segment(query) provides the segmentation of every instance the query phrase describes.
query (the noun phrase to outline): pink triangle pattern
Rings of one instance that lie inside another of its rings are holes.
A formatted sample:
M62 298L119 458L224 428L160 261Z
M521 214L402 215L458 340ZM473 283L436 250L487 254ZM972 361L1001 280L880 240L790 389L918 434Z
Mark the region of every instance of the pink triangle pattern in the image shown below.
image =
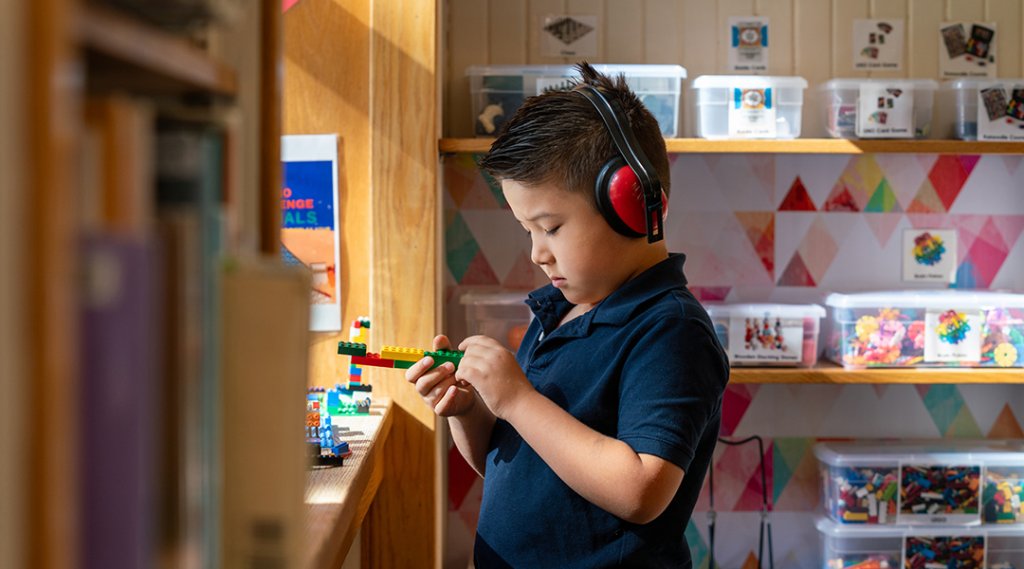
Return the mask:
M896 228L899 224L903 217L903 213L873 213L864 215L864 220L872 231L881 246L886 247Z
M824 223L822 216L818 215L805 236L798 250L801 257L805 263L808 271L815 283L821 282L825 274L835 257L838 250L838 245L832 237Z
M744 229L749 241L755 250L770 278L774 273L774 254L775 248L774 243L775 235L774 212L735 212L735 217Z
M807 267L799 252L793 256L777 283L778 286L809 287L815 287L816 285L813 277Z
M546 280L545 276L541 270L529 259L527 252L520 252L514 264L507 274L502 282L503 288L510 289L532 290L545 284Z
M944 155L939 157L929 173L928 177L946 212L948 211L958 196L975 165L978 161L979 156Z
M688 286L688 288L697 299L702 302L718 302L725 301L732 289L732 286Z
M936 213L945 212L946 209L938 195L931 181L926 179L921 186L911 203L905 210L909 213Z
M454 510L460 509L464 499L473 485L480 478L468 464L454 445L449 450L448 460L449 474L448 490L449 498L449 509Z
M1004 243L1010 248L1017 242L1024 230L1024 215L993 215L991 219L1002 238Z
M734 503L732 511L761 511L765 499L764 494L767 490L767 499L769 512L772 508L774 477L774 460L773 443L767 443L765 450L764 463L764 476L767 489L762 486L761 478L760 463L755 464L749 473L746 484L738 500ZM755 444L751 443L752 448L757 448Z
M969 261L974 266L974 286L981 288L988 288L1004 263L1008 253L1003 244L993 243L983 237L979 236L970 248L963 262Z
M721 436L731 436L742 419L750 405L754 395L749 388L752 386L731 383L727 385L723 398L722 409L722 417L720 431Z
M499 281L493 269L482 251L478 251L472 260L464 274L463 279L459 284L464 285L498 285Z

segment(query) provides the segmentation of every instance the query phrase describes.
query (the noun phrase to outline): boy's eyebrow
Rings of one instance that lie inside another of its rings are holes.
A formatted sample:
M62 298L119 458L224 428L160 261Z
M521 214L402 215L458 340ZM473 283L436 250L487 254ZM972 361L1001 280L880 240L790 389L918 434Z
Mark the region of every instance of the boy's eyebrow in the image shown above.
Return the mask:
M540 212L540 213L525 219L522 221L529 222L533 222L543 218L550 217L554 217L556 214L549 212Z

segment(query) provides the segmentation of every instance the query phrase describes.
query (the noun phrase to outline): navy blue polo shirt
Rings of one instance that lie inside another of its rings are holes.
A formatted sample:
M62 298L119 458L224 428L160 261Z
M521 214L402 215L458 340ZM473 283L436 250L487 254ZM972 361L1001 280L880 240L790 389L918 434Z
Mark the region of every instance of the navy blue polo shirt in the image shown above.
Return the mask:
M535 314L516 357L534 387L590 428L628 443L636 452L656 455L682 468L686 474L674 498L661 516L646 525L631 524L593 505L566 485L507 422L499 419L494 426L487 458L482 505L473 556L478 569L497 567L655 567L690 568L692 564L684 533L703 482L719 432L722 395L728 379L728 363L707 313L685 286L684 255L674 254L623 285L588 312L558 328L558 324L573 305L551 284L531 293L527 302Z

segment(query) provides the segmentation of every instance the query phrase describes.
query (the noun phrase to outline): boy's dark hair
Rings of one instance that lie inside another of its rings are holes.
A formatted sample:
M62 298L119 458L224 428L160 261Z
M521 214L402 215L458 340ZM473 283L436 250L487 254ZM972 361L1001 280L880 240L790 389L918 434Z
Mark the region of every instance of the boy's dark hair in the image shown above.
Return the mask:
M619 154L599 113L586 98L569 90L555 90L527 99L510 120L505 123L480 166L498 180L508 179L527 185L552 183L569 191L584 193L595 207L594 185L601 166ZM607 98L617 100L642 150L653 165L666 195L670 192L669 163L664 139L657 121L627 85L622 74L613 79L596 71L589 63L583 62L577 65L583 83L600 88Z

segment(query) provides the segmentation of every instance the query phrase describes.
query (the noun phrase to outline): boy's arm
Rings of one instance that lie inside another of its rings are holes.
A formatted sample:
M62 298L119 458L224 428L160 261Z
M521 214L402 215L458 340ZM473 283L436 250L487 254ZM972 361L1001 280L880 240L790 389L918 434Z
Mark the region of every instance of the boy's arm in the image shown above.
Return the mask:
M536 391L530 390L520 395L505 413L505 418L523 438L567 485L591 503L631 523L642 524L649 523L663 512L677 492L684 475L683 470L670 462L650 454L638 454L627 443L601 434L585 425L549 399Z
M475 401L469 411L461 415L448 417L448 422L455 445L467 462L481 477L485 476L486 464L489 443L495 422L495 417L470 387Z

